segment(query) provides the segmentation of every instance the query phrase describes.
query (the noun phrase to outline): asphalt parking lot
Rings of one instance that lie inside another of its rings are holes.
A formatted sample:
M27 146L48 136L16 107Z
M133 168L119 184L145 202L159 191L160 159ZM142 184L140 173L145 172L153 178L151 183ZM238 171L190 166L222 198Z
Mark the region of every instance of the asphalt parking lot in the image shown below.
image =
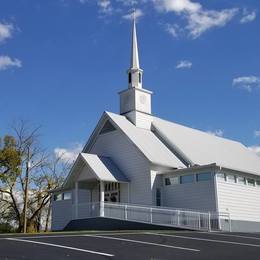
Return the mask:
M59 234L16 236L0 236L0 260L10 260L21 259L25 260L78 259L150 259L148 260L163 259L223 259L260 259L260 233L213 233L186 231L160 231L123 232L95 232Z

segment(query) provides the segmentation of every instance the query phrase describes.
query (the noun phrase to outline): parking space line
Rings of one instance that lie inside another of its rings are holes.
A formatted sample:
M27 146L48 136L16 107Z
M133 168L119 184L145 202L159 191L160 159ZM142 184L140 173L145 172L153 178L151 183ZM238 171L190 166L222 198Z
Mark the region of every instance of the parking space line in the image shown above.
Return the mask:
M175 246L161 244L149 242L144 241L140 240L135 240L122 238L112 237L97 235L85 235L83 236L90 237L105 239L116 240L128 242L132 243L136 243L149 245L161 247L176 249L191 251L198 252L201 250L197 249L183 247Z
M111 233L100 233L100 234L98 233L94 235L101 236L105 236L110 235L108 236L113 235L111 236L116 235L133 235L146 234L146 232L115 232ZM86 235L88 235L87 233Z
M176 235L163 234L159 233L155 233L147 232L147 234L162 236L170 237L174 237L184 239L196 240L203 241L218 243L222 243L238 245L253 247L260 247L260 245L256 244L243 243L231 241L222 240L208 239L204 238L192 237Z
M80 237L84 235L82 234L78 234L80 235L43 235L35 236L37 235L33 236L18 236L15 238L20 239L31 239L46 238L57 238L72 237ZM4 239L10 239L6 237L7 238L1 238Z
M197 232L195 233L206 234L213 235L222 236L233 237L242 238L251 239L260 240L260 237L252 237L248 236L236 235L229 234L217 233L201 232Z
M31 236L19 236L15 238L22 239L32 239L49 238L64 238L69 237L81 237L85 235L86 234L73 234L69 235L49 235ZM146 232L115 232L107 233L109 232L103 233L103 232L101 233L95 233L95 235L128 235L135 234L133 235L143 234ZM5 240L9 237L1 238L0 236L0 240Z
M28 240L22 239L10 238L6 238L6 240L8 240L22 242L37 244L44 245L48 246L62 248L77 251L88 253L100 255L106 256L113 257L114 255L106 253L95 251L89 250L78 248L66 246L55 244L43 242Z

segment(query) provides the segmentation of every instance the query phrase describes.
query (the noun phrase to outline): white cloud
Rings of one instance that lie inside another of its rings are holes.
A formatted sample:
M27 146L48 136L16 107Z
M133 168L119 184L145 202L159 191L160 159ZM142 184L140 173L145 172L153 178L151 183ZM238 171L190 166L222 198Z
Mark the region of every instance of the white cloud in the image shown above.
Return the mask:
M133 6L137 4L139 3L137 2L144 2L146 1L134 0L116 0L116 1L121 3L125 6Z
M218 130L211 131L207 131L207 133L215 136L223 137L224 133L224 131L220 129L216 129Z
M192 66L192 62L191 62L187 60L183 60L181 61L176 65L176 69L190 69Z
M135 18L137 19L145 14L143 12L141 9L136 9L135 12ZM124 19L132 20L133 19L133 15L131 12L130 14L124 15L123 16Z
M12 37L12 35L14 28L12 24L5 23L1 23L0 21L0 43L6 41L4 40L8 39Z
M166 28L165 28L168 33L174 37L177 38L179 34L180 31L181 33L181 30L177 24L166 24Z
M240 20L240 23L243 24L251 22L255 20L256 18L256 11L253 11L249 13L247 9L243 9L243 16Z
M6 70L12 67L18 67L18 68L22 67L22 62L18 59L13 59L8 56L0 56L0 71L2 70Z
M193 39L197 38L203 33L212 28L217 27L222 27L226 25L235 15L239 10L236 8L228 9L224 9L219 11L213 10L208 10L204 9L200 3L194 2L190 0L152 0L158 10L162 12L173 12L180 16L186 20L187 24L184 28Z
M58 147L54 149L54 153L56 157L59 157L64 161L72 163L77 158L78 154L82 151L83 147L83 145L79 143L77 143L68 148L62 148Z
M256 137L260 137L260 130L255 130L254 133L255 138Z
M257 155L260 156L260 146L255 145L253 146L248 147L249 150L253 152Z
M202 8L202 6L198 3L191 2L190 0L153 0L154 3L156 8L160 11L171 12L171 11L179 13L184 12L196 12Z
M234 8L232 9L225 9L221 11L210 10L210 11L202 11L191 13L188 18L188 25L186 26L187 30L188 28L189 34L193 39L198 38L201 34L214 27L222 27L226 25L234 16L237 13L238 9Z
M241 88L247 90L249 92L253 91L252 90L260 87L260 77L252 76L244 76L242 77L238 77L233 79L233 83L232 84L233 86Z
M113 10L113 8L110 0L98 0L98 2L97 3L100 9L99 11L102 13L107 14L112 14Z

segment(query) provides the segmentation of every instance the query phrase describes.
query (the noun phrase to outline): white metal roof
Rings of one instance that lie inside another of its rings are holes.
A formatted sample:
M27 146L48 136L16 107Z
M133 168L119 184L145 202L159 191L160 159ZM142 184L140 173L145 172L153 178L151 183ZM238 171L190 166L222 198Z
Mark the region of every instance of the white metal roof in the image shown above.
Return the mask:
M244 172L260 175L260 158L243 145L241 143L227 139L211 135L205 132L190 128L155 117L154 118L152 125L160 132L180 151L194 164L202 165L214 163L220 166Z
M82 157L87 165L88 166L89 166L98 179L103 181L114 182L128 182L128 180L113 162L110 158L106 157L99 156L95 154L82 153L81 152L79 156L83 156Z
M184 168L185 166L158 138L150 131L145 129L139 128L135 126L124 116L108 112L106 113L109 117L128 137L139 149L146 157L149 161L155 164L173 168Z

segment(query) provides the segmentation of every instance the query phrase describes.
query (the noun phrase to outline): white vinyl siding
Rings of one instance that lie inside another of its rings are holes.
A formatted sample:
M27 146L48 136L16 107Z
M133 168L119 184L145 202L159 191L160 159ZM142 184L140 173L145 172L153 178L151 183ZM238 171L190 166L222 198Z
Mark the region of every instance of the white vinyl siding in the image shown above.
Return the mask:
M246 185L244 181L243 176L239 176L237 183L234 183L217 179L217 189L218 199L219 211L225 212L229 212L232 219L238 220L255 221L260 222L260 189L256 186L248 185L248 179Z
M51 227L52 225L52 230L61 230L69 223L73 216L72 215L72 200L66 200L54 201L53 199L52 204L52 222Z
M141 204L148 205L152 205L151 179L150 174L150 163L129 139L121 131L117 130L103 135L99 135L95 143L89 152L94 153L98 155L106 156L110 157L126 177L130 180L129 191L130 199L129 203ZM129 202L125 199L128 197L128 186L122 184L120 194L121 192L121 202Z
M215 193L214 182L213 178L207 181L202 181L196 182L194 177L194 182L190 183L186 183L175 185L163 185L162 191L163 193L163 206L178 208L182 208L199 210L208 211L216 211L216 204ZM166 178L169 176L165 176Z

